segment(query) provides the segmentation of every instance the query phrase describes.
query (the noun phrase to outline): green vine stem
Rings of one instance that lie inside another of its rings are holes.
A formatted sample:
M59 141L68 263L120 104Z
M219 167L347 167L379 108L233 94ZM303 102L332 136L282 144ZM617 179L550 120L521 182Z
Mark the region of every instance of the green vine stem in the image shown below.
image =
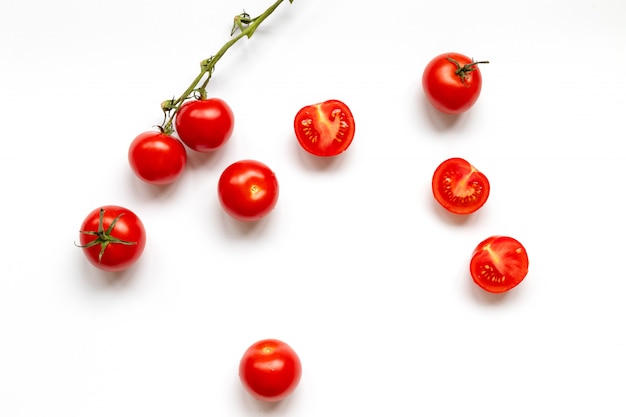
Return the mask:
M161 108L164 114L164 120L161 126L159 126L160 131L171 136L174 130L173 123L176 114L184 102L192 98L197 98L204 99L207 97L206 88L214 70L216 64L231 46L244 37L250 38L259 26L284 0L277 0L270 7L257 17L253 18L245 12L235 16L233 26L231 31L231 39L223 45L219 51L214 55L202 61L200 65L201 69L200 72L183 94L177 98L166 100L161 103ZM288 0L291 4L294 0ZM237 36L232 37L238 32Z

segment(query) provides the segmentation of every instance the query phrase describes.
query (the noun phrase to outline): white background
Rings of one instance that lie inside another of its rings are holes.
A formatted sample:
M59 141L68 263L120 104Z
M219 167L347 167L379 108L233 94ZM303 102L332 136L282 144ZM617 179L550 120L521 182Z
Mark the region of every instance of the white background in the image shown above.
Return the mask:
M0 415L8 417L312 416L487 416L572 415L624 416L626 412L626 302L625 239L626 3L620 0L434 1L385 1L297 0L281 4L250 40L242 39L220 61L207 91L231 104L236 118L235 132L225 148L211 155L189 153L188 169L176 184L161 188L142 183L132 175L126 157L133 137L161 122L160 102L182 93L198 72L198 62L214 53L228 40L233 16L244 10L256 17L272 0L165 0L55 1L25 0L0 4ZM74 245L81 222L90 211L104 204L120 204L138 213L147 228L148 242L140 262L123 274L107 274L93 268ZM237 375L238 361L249 344L266 337L282 338L298 352L304 366L301 384L292 396L274 406L256 402L242 390ZM243 158L259 159L275 170L281 187L276 211L257 224L240 224L223 214L216 196L217 179L226 165ZM481 66L484 84L478 103L461 117L445 117L430 109L421 92L421 71L436 54L453 50L492 63ZM347 102L356 118L356 136L348 151L335 159L316 159L299 148L292 131L293 116L302 106L332 98ZM468 273L469 257L477 243L495 233L520 239L530 255L530 272L521 285L503 296L489 295L474 285ZM476 214L461 218L446 214L433 200L429 185L435 166L453 155L467 159L488 176L492 189L488 203Z

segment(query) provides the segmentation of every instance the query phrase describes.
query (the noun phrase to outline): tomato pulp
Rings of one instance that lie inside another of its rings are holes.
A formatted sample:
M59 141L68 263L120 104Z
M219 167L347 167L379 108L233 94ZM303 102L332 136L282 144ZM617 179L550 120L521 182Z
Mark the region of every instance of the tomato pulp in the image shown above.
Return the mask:
M338 100L329 100L319 103L305 106L297 112L294 121L294 127L296 138L303 149L316 156L335 156L345 151L351 145L355 131L355 123L352 113L346 104Z
M525 278L528 272L529 262L526 250L522 244L514 238L506 236L491 236L480 243L473 252L470 263L470 273L475 283L483 289L489 292L496 293L506 292L515 287Z
M432 189L435 200L444 208L449 211L456 214L470 214L476 211L486 203L490 192L490 185L487 177L473 166L467 161L461 158L450 158L439 165L435 171L432 180Z

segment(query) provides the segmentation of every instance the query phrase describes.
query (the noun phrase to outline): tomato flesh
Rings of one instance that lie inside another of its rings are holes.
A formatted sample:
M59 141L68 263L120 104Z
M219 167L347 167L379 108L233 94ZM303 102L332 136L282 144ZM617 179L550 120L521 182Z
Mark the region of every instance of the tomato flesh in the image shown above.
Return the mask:
M432 189L435 200L444 208L449 211L456 214L470 214L476 211L486 203L490 192L490 185L487 177L467 161L461 158L451 158L441 163L435 170L432 180Z
M475 283L486 291L494 293L500 293L505 292L517 286L526 276L528 272L529 264L528 256L526 250L522 244L514 238L506 236L491 236L480 243L473 252L470 264L470 273Z
M346 104L338 100L327 100L327 101L303 107L297 113L294 120L294 127L297 140L304 150L316 156L335 156L345 151L350 145L354 137L355 129L354 117Z
M239 373L240 380L245 389L257 400L272 402L280 401L290 395L297 387L301 378L302 370L300 359L294 350L288 344L276 339L266 339L255 343L248 348L240 360Z

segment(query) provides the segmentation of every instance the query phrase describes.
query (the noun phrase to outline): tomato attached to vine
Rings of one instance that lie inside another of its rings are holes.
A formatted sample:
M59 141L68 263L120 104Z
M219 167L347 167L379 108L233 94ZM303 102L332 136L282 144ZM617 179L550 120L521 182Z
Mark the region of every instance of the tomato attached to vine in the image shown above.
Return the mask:
M216 64L231 47L244 37L250 38L261 24L284 0L276 0L269 8L256 17L251 17L248 13L244 12L235 16L231 32L231 39L222 46L215 55L201 61L199 73L183 93L178 97L166 100L161 103L161 109L164 117L162 122L158 127L158 132L144 132L137 137L128 153L129 164L137 177L146 182L159 185L169 184L179 178L183 171L187 161L185 147L176 146L175 142L182 142L186 147L198 152L212 152L220 148L229 140L234 128L234 113L228 104L222 99L208 97L207 86L214 72ZM141 139L141 146L136 145ZM291 4L294 0L288 0Z
M265 19L275 11L275 9L285 0L277 0L268 9L256 17L252 18L248 13L244 12L234 17L234 21L231 33L232 38L221 47L215 55L201 61L200 66L200 72L185 91L177 98L166 100L161 103L161 108L164 113L164 121L159 127L162 132L166 134L172 134L174 131L174 120L181 107L189 100L204 100L208 98L206 89L215 69L216 64L231 47L241 39L245 37L250 38ZM288 0L291 4L294 0Z

